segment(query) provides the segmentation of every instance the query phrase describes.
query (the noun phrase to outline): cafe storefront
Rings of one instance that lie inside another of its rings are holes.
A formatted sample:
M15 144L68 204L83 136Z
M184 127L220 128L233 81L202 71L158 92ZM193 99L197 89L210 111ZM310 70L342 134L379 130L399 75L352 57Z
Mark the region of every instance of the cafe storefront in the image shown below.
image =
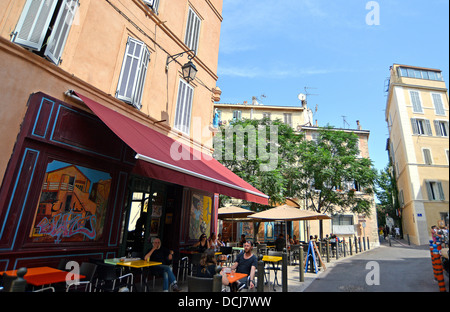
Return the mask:
M166 247L176 250L186 247L196 241L201 233L209 234L217 225L218 193L267 204L268 198L214 160L190 159L173 160L169 152L175 140L76 92L67 93L71 100L75 99L83 105L73 105L41 92L30 94L27 111L0 189L0 271L44 265L57 266L62 258L82 262L91 259L104 259L146 252L150 246L150 238L159 236ZM179 148L184 151L184 147L180 143Z

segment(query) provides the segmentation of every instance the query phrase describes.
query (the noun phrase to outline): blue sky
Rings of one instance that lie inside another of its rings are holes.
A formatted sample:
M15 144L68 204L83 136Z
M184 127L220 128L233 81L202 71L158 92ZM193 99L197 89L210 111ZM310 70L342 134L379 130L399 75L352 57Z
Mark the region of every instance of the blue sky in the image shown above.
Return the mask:
M252 100L252 96L258 97L265 105L292 106L300 105L297 95L305 92L305 86L311 94L308 99L308 106L313 109L318 105L318 110L314 117L322 127L328 124L340 128L344 127L343 115L348 124L346 128L356 129L356 120L360 120L363 129L370 130L369 150L376 169L381 170L387 165L388 159L385 149L388 132L384 116L386 102L385 81L389 76L389 67L395 63L441 69L447 86L449 81L449 0L379 0L379 25L367 25L366 16L373 11L365 6L370 1L362 0L224 0L218 74L220 79L217 84L222 90L221 103L240 103Z

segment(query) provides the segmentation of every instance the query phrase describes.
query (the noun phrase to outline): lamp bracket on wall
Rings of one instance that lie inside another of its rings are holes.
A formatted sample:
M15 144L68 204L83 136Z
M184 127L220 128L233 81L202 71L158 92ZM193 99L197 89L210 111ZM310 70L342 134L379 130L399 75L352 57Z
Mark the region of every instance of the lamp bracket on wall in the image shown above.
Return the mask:
M188 50L190 51L186 51L173 55L171 55L167 57L166 66L166 72L168 71L169 65L172 61L174 61L178 58L182 56L186 53L188 53L188 57L189 61L190 61L196 57L195 52L195 50ZM191 55L190 52L193 52L194 54L195 55Z

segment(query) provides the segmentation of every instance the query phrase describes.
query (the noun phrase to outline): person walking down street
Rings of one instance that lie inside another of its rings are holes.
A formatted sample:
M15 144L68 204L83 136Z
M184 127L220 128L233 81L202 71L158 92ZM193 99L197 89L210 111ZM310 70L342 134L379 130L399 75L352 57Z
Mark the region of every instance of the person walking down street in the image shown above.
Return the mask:
M161 246L161 241L158 237L152 238L152 249L145 255L144 259L147 261L152 260L150 261L160 262L163 264L156 267L150 268L150 271L156 274L162 274L163 278L163 291L168 292L169 288L169 284L172 288L172 291L176 292L180 291L178 287L176 279L171 267L169 265L173 259L173 251Z

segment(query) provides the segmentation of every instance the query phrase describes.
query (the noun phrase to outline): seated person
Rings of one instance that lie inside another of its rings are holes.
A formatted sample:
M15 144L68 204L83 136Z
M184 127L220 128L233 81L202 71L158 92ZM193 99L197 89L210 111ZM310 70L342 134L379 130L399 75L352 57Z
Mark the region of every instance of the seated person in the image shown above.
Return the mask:
M169 265L173 258L173 251L161 246L161 241L158 237L152 238L152 249L145 255L144 259L147 261L152 260L150 261L160 262L164 264L151 268L151 271L157 274L162 274L163 278L163 291L168 293L169 283L175 293L176 292L180 291L178 287L177 282L171 267Z
M256 256L252 254L253 247L252 242L248 241L243 244L244 251L239 254L236 258L235 262L232 266L231 269L236 271L236 273L240 273L247 274L248 276L238 281L239 285L238 286L239 289L241 287L240 284L247 284L247 280L249 280L249 288L251 289L255 287L254 279L257 266L257 260Z
M279 234L279 237L275 240L276 251L283 251L284 248L286 248L286 241L283 234Z
M201 235L198 242L193 245L192 247L197 248L198 252L202 253L206 251L206 250L210 248L210 245L208 239L207 241L207 237L205 234L201 234Z
M208 278L213 278L216 273L217 264L215 256L215 251L212 249L208 249L207 251L203 253L201 258L200 260L200 264L197 269L197 277ZM220 273L222 276L222 284L226 286L230 284L229 283L227 276L224 272L223 269Z

